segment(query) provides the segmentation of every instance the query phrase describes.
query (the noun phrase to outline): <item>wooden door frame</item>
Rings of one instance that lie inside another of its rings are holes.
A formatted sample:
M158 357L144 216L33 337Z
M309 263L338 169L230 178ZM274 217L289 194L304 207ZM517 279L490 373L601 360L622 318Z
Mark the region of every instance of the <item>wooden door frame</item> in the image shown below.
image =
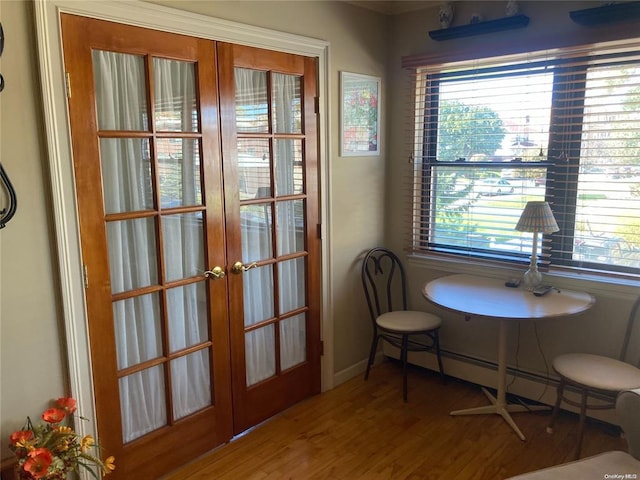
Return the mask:
M67 13L171 32L314 57L318 58L319 126L318 136L320 168L319 176L320 220L323 225L322 232L321 326L324 349L322 360L322 391L333 388L333 312L331 299L330 228L328 215L331 191L328 187L329 169L328 154L330 150L329 133L329 43L325 41L238 23L142 2L79 2L72 0L35 0L34 5L43 106L59 272L59 289L64 319L71 394L77 399L79 411L91 422L82 422L79 428L95 434L95 403L90 356L84 288L85 280L81 253L72 157L66 98L66 91L60 27L60 13Z

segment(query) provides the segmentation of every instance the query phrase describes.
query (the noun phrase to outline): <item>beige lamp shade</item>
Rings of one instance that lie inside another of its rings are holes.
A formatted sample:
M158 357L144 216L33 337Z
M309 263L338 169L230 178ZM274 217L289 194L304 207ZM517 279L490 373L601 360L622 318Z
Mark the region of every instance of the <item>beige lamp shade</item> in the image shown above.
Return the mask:
M525 232L531 232L550 233L560 231L549 204L545 201L528 201L514 230Z

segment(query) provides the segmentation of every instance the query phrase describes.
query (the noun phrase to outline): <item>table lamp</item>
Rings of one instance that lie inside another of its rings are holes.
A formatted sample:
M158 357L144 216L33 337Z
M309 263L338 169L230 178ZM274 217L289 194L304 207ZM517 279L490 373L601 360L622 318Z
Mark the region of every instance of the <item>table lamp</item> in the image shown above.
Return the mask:
M537 262L537 253L538 233L552 233L560 230L549 205L547 201L528 201L515 228L517 231L526 232L533 232L533 241L530 265L528 269L523 276L523 283L525 287L531 290L542 283L542 274L538 271Z

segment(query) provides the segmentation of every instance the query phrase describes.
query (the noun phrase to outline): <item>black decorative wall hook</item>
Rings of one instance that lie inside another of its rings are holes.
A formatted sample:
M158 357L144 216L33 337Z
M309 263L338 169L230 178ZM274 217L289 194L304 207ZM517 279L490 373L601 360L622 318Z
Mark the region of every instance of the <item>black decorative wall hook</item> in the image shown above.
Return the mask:
M0 210L0 229L5 227L9 220L14 216L17 206L17 199L15 191L1 163L0 164L0 180L7 192L9 200L9 206ZM1 23L0 24L0 55L1 57L4 47L4 35ZM0 73L0 93L4 88L4 79Z
M0 55L1 57L4 47L4 34L1 22L0 25ZM4 80L2 75L0 73L0 93L4 88Z
M0 210L0 229L5 227L8 222L14 216L17 206L17 199L15 191L1 163L0 164L0 178L4 186L7 191L9 198L9 206Z

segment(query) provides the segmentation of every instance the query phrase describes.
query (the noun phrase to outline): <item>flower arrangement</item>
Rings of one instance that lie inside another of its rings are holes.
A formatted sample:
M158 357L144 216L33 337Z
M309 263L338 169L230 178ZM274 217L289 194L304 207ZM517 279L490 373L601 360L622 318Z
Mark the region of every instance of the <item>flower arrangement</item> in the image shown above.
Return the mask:
M16 477L21 480L67 480L67 473L85 468L97 479L96 473L90 468L94 465L99 467L104 476L115 469L113 456L107 457L103 462L98 455L90 453L92 448L96 448L95 439L90 435L81 437L69 426L61 425L65 418L76 411L76 401L72 398L59 398L56 402L56 406L45 411L42 415L43 423L34 426L28 416L25 425L22 430L15 431L10 436L10 443L9 447L17 456Z

